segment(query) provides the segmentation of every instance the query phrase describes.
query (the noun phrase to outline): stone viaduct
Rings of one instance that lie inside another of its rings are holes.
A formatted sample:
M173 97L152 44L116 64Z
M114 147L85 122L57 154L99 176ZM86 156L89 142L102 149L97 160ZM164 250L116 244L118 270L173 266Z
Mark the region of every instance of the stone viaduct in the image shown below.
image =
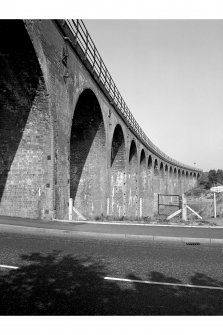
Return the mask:
M2 36L0 50L0 215L48 219L68 219L68 199L73 197L75 208L86 217L93 219L102 216L134 218L154 215L156 211L154 204L154 195L158 193L171 194L180 194L195 185L201 171L178 162L169 157L158 149L146 136L133 117L121 96L82 21L77 20L0 20Z

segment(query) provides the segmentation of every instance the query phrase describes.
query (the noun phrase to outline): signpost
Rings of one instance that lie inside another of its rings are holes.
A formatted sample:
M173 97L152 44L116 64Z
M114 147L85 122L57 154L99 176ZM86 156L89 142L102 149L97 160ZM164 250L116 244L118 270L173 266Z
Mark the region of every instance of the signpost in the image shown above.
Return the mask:
M223 192L223 185L218 186L214 187L213 187L209 190L214 193L214 217L215 219L217 215L216 210L216 193L220 193Z
M221 185L219 186L213 187L209 190L212 192L220 193L223 192L223 185Z

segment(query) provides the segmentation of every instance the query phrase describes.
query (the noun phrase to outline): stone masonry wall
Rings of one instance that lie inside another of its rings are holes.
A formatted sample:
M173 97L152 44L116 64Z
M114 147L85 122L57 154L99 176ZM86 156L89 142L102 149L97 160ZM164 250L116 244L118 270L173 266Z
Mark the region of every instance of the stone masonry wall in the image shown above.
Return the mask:
M64 38L63 34L53 20L26 20L6 21L2 20L0 26L3 37L0 48L0 214L27 217L68 219L68 202L70 196L74 197L79 210L90 218L105 215L115 215L137 218L140 211L140 197L142 198L143 216L153 215L153 192L160 192L160 178L159 171L154 171L154 162L156 158L159 166L161 159L144 147L128 127L98 86L71 46ZM125 141L119 147L116 161L111 165L112 144L114 129L117 124L121 127ZM144 148L146 164L140 165L139 154ZM86 90L91 93L85 97L84 107L79 108L80 100ZM197 179L194 175L187 179L191 186L195 185ZM172 178L172 182L175 186L175 192L179 192L177 178ZM132 155L130 148L133 139L136 147ZM152 165L147 165L149 154L152 158ZM90 96L94 96L94 102L91 101ZM147 186L149 192L147 201Z

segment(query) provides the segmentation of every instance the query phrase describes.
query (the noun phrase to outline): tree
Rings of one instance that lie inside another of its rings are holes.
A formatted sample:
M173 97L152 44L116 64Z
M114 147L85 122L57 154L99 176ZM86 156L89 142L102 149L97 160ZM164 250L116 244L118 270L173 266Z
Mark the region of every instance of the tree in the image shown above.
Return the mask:
M213 185L217 184L217 175L216 170L210 170L208 174L209 182L210 180L211 185Z
M218 183L223 185L223 170L219 169L218 169L216 174L217 176L217 181Z
M203 172L199 179L199 185L203 187L201 188L208 189L212 186L210 181L209 178L209 173L207 172Z

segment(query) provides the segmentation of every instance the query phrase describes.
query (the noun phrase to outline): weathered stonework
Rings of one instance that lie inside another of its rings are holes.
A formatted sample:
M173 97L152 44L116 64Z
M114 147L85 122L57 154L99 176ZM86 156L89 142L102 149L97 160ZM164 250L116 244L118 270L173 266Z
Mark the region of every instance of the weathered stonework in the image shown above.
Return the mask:
M0 215L9 215L34 218L61 219L68 219L68 201L72 196L75 208L86 217L94 219L103 216L136 218L154 215L154 193L181 193L195 184L198 176L194 171L182 171L173 165L170 173L170 165L144 146L126 125L124 121L100 88L53 20L2 20L1 31L4 37L0 52Z

